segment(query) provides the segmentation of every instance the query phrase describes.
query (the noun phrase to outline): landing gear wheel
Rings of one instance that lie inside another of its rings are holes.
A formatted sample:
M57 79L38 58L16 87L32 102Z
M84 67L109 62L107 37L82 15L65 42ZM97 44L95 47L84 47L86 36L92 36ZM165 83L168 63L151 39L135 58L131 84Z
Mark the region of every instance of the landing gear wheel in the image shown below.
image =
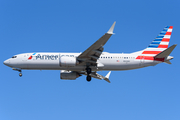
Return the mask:
M91 74L91 68L87 67L86 70L87 74Z
M86 79L87 79L88 82L92 81L91 80L91 76L88 75Z
M22 73L19 73L19 76L22 77Z
M86 69L87 75L86 79L89 83L91 80L91 76L88 74L91 74L92 71L90 67L89 69L88 65Z

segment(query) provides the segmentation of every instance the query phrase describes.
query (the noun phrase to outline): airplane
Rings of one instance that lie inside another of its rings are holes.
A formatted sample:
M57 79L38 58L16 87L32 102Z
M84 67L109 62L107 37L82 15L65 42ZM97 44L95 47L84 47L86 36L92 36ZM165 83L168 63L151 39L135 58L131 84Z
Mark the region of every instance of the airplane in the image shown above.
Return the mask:
M87 75L86 80L91 82L92 77L97 79L104 80L110 83L109 77L112 71L131 70L150 66L154 66L160 63L164 63L171 64L170 60L174 59L170 54L177 45L175 44L168 48L169 43L173 27L174 26L166 26L160 33L151 43L148 47L143 50L135 52L129 54L121 53L113 53L103 52L104 46L109 39L114 33L113 32L116 23L115 21L110 28L107 33L106 33L87 49L81 53L48 53L42 52L26 53L15 55L13 57L6 60L3 63L7 66L11 67L12 69L20 72L19 75L21 78L22 74L22 70L26 69L27 70L60 70L60 78L64 80L74 80L83 75ZM103 76L97 73L99 71L109 71L107 75Z

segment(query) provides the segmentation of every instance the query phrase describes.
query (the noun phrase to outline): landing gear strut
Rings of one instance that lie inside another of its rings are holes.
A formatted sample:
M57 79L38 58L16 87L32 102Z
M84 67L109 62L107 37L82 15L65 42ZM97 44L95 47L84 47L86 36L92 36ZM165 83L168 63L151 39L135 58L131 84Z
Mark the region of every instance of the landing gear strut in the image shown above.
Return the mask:
M21 78L22 76L22 71L21 70L17 70L20 72L19 75Z
M86 70L87 74L91 74L91 68L87 67Z
M86 69L87 75L86 79L89 83L91 80L91 76L88 74L91 74L91 68L87 67Z
M21 78L22 76L22 71L20 70L16 70L20 72L19 75Z

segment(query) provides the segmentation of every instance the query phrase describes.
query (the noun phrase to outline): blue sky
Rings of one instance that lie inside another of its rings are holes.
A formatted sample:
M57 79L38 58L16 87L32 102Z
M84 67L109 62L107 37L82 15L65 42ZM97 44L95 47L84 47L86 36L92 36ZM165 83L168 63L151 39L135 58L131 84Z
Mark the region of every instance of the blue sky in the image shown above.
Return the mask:
M29 1L19 0L5 0L0 2L0 42L1 40L0 49L2 53L0 60L0 77L0 119L5 120L47 120L51 119L56 120L74 120L72 119L85 120L100 119L107 120L111 119L118 120L160 120L180 120L180 93L179 54L179 45L171 54L174 58L171 65L163 63L153 67L149 67L135 70L125 71L113 71L110 76L111 84L93 78L91 82L87 82L85 76L83 76L74 81L66 81L60 80L60 71L42 71L24 70L22 79L19 77L17 72L8 67L3 65L3 61L11 57L16 54L28 52L82 52L86 49L104 34L110 27L115 20L117 22L114 31L116 34L112 36L105 46L105 51L117 53L128 53L140 50L146 48L165 26L170 25L174 26L172 35L170 45L179 44L180 19L179 15L180 7L180 0L135 0L122 1L120 0L113 0L109 1L105 0L92 1L84 0L75 1L69 0L64 1L54 0L49 1L45 0L33 0ZM103 75L106 75L108 71L98 72Z

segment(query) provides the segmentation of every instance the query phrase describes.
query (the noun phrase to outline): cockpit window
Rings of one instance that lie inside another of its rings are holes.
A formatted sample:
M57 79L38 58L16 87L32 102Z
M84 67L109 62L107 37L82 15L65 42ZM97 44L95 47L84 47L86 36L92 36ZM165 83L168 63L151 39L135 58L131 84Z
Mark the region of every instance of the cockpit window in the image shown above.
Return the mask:
M18 56L14 56L11 58L16 58Z

